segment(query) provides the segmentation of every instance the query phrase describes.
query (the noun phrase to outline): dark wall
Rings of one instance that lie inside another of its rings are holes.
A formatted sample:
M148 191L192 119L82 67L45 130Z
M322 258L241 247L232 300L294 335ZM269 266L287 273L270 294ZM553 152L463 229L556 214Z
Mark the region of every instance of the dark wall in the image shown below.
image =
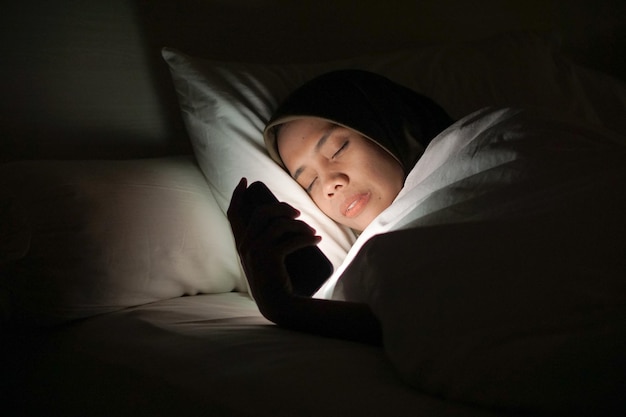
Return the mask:
M31 158L63 158L156 156L190 151L167 70L159 54L161 46L172 46L191 53L220 59L274 62L315 61L444 41L469 40L507 30L534 30L560 40L564 50L581 63L626 79L624 44L626 2L615 0L440 0L383 2L368 0L337 0L333 2L273 0L23 0L3 3L0 24L0 160Z

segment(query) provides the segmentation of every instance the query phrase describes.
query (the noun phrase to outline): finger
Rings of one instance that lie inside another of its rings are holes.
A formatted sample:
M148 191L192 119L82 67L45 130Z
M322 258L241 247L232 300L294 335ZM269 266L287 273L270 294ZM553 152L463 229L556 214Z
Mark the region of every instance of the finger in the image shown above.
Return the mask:
M244 268L248 274L266 270L277 271L284 267L284 263L287 256L296 251L303 248L317 245L321 241L321 237L314 234L306 233L288 233L282 235L278 238L274 238L272 243L268 244L268 240L260 240L256 242L259 245L254 245L247 248L241 252Z
M233 191L227 214L228 217L231 222L236 215L238 218L239 209L242 205L243 199L244 194L247 187L247 179L243 176L240 181Z
M292 235L285 239L280 243L275 246L276 251L281 254L283 259L288 255L298 250L303 248L318 245L322 238L317 235L297 234L299 235Z
M300 212L292 207L285 203L272 203L256 207L252 212L249 219L247 219L247 223L242 225L243 236L247 239L256 239L256 236L263 233L268 228L276 223L280 219L292 220L299 216Z
M246 228L245 219L242 219L241 212L244 199L244 195L247 188L247 180L244 176L235 188L231 197L230 204L226 213L236 242L240 241L243 234Z
M270 219L283 217L285 218L294 219L300 216L301 212L287 203L283 202L278 203L264 204L257 207L253 212L251 219L258 218L261 222L265 219Z
M276 250L277 247L285 248L290 245L283 246L283 244L298 236L307 236L306 241L309 245L318 243L320 239L315 237L316 231L303 221L282 217L273 219L273 221L260 230L249 227L245 236L238 248L241 253L262 253L264 256L269 254L282 256L286 255L284 249L280 250Z
M300 235L315 236L316 231L306 223L299 220L281 218L276 220L271 224L269 226L263 236L269 243L276 244L282 242L287 238L296 235Z
M248 225L246 232L247 237L253 239L260 238L266 240L274 240L273 237L278 237L287 233L300 233L315 234L315 230L306 223L296 219L297 215L290 207L279 204L272 204L274 205L259 208L252 217Z

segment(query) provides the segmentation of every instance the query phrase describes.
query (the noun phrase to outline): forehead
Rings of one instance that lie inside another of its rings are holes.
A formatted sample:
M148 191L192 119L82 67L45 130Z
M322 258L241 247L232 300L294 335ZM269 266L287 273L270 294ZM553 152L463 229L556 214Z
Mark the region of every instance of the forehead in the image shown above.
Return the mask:
M296 119L290 120L282 124L278 132L277 138L278 146L289 144L288 142L300 140L301 141L312 135L318 134L330 129L333 125L332 123L326 120L314 117L302 117Z
M320 138L336 126L328 121L323 119L312 117L303 117L286 122L280 126L277 136L277 146L279 154L285 165L289 165L288 160L297 155L316 145Z

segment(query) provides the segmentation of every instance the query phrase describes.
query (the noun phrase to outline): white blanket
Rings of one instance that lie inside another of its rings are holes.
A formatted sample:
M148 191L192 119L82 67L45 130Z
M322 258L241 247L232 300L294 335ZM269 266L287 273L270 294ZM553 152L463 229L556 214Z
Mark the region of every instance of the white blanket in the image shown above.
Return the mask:
M621 137L580 126L548 120L524 111L486 109L464 118L434 140L407 179L405 187L392 206L382 214L361 235L344 263L317 296L368 302L382 324L387 353L405 380L422 390L450 398L522 411L609 415L626 407L626 255L624 214L626 210L626 147Z

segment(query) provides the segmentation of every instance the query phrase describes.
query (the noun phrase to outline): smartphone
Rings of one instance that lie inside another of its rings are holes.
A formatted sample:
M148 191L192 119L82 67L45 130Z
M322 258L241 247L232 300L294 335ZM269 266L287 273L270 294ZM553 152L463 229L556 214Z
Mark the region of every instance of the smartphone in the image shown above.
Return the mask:
M332 274L333 270L332 264L317 246L310 246L298 250L288 255L285 260L285 264L292 286L294 293L301 296L312 296ZM242 214L245 219L249 219L255 208L261 205L278 202L278 200L265 184L259 181L250 184L244 194Z

